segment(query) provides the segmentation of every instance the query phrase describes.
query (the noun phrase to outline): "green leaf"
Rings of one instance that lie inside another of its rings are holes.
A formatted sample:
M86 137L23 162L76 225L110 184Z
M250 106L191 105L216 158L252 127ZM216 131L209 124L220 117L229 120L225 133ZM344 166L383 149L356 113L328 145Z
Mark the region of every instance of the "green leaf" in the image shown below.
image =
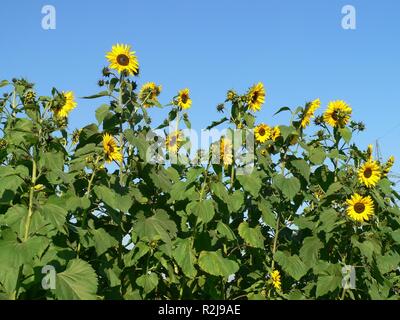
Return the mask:
M230 195L229 194L229 199L227 203L229 211L232 213L239 211L242 206L244 203L244 194L240 190L236 190L235 192Z
M170 243L172 238L176 237L177 230L175 222L169 219L169 215L163 211L157 211L154 215L147 218L141 213L137 214L137 219L132 229L135 234L141 238L149 239L149 241L161 239L166 243Z
M281 107L278 111L274 113L274 116L284 111L290 111L292 110L288 107L284 106L285 107Z
M20 242L16 239L4 240L0 240L0 260L1 264L11 267L17 268L23 264L28 264L32 263L33 258L41 255L46 248L48 244L48 240L43 237L33 237L24 242Z
M66 270L56 275L56 285L55 294L58 300L94 300L98 297L96 295L98 282L96 274L90 264L85 261L79 259L76 259L69 261Z
M206 272L210 274L215 276L219 276L228 277L228 276L236 273L239 269L239 265L234 261L223 257L220 251L202 251L199 256L198 263L201 269Z
M211 189L215 196L216 196L220 199L225 202L228 202L229 200L229 194L224 184L220 182L213 182L211 185Z
M400 244L400 229L398 229L394 231L391 234L391 236L396 243L399 244Z
M337 225L338 220L338 216L337 212L333 209L325 209L321 214L319 220L320 224L318 226L318 230L321 231L325 231L326 233L330 233Z
M109 112L110 107L106 104L104 104L97 108L95 114L97 120L99 124L101 124Z
M157 287L158 283L158 277L156 273L152 272L149 274L146 273L138 278L137 277L136 284L139 286L143 288L145 294L147 294L154 290Z
M293 126L288 126L283 125L279 126L281 133L282 136L285 141L290 135L295 134L297 135L298 134L296 130Z
M316 296L317 298L323 296L328 293L334 291L341 286L341 284L342 278L336 275L320 275L318 277L316 291Z
M300 280L307 272L309 268L305 265L303 261L296 255L291 255L287 252L278 251L274 254L274 258L277 262L283 269L283 270L296 280Z
M206 129L207 130L209 130L229 120L227 119L229 118L224 117L223 118L217 121L213 121Z
M205 223L207 223L212 220L215 214L213 203L214 202L210 199L206 199L208 200L202 200L198 202L197 203L193 208L192 210L193 214L197 216L199 220Z
M344 127L339 129L339 132L341 136L346 143L350 143L350 142L352 138L352 134L351 130L348 127Z
M102 186L95 186L93 189L97 197L110 207L114 209L120 210L122 212L127 212L133 204L133 200L131 195L124 195L122 196L118 194L113 190L105 186L100 185Z
M15 293L18 281L18 278L19 274L16 269L16 268L1 265L1 261L0 263L0 288L2 286L7 294L7 298L11 300L11 299L15 299ZM0 296L0 300L4 300L1 298Z
M173 256L175 260L184 273L187 277L192 278L196 277L197 271L195 267L196 259L194 250L192 248L192 238L187 238L185 239L178 239L175 241L176 247L173 251Z
M110 96L109 95L108 91L102 91L98 93L90 96L81 97L84 99L92 99L106 96Z
M221 221L218 221L217 226L217 232L222 236L227 238L227 240L231 241L236 239L236 237L234 233L230 227Z
M311 148L309 152L309 158L312 163L316 165L322 164L325 161L326 155L323 148Z
M323 248L324 247L322 242L321 242L317 236L310 236L312 237L308 237L303 240L303 244L300 250L300 257L307 267L312 267L314 264L318 259L319 250Z
M335 182L331 184L326 192L325 197L327 197L333 195L338 192L338 191L343 189L343 185L339 182Z
M0 83L0 88L5 86L9 84L10 83L6 80L2 80Z
M259 192L261 188L262 183L260 178L256 175L254 173L250 175L238 175L237 178L240 183L243 187L244 190L250 193L253 197L257 197L259 196Z
M265 239L261 232L261 226L258 225L257 227L253 228L249 227L249 223L245 221L240 224L238 228L239 235L243 238L248 245L252 247L264 249L264 241Z
M98 228L100 229L94 229L89 231L93 234L95 248L97 253L99 256L105 252L110 248L118 245L118 241L104 230L103 228Z
M382 274L385 274L398 268L400 261L400 256L399 254L395 252L391 252L382 256L378 256L377 259L377 264L379 269Z
M306 180L307 181L309 181L310 175L310 167L306 161L302 159L298 160L294 160L290 162Z
M266 224L272 228L276 228L276 217L274 213L271 205L267 200L263 199L260 199L262 200L258 203L258 207L261 212L262 212L262 218L265 224Z
M279 174L275 176L273 184L278 189L290 200L292 200L299 191L300 191L301 187L300 181L296 178L295 177L287 178L280 174Z

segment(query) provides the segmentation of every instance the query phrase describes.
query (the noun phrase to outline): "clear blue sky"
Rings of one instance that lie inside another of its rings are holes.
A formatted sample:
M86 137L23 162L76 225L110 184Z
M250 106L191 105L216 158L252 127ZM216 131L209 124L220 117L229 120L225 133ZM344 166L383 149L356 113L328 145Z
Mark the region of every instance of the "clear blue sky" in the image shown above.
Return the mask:
M380 143L383 156L387 157L393 153L400 162L399 142L400 124L399 110L400 80L400 1L396 0L279 0L234 1L230 0L192 0L114 1L2 0L0 10L0 80L23 76L36 83L40 94L49 94L52 85L61 90L73 90L78 97L100 91L96 84L103 66L107 64L104 54L117 42L131 44L137 53L141 70L139 84L152 80L164 86L160 101L167 104L179 89L189 87L192 93L193 105L189 113L195 128L203 128L219 116L214 107L224 100L226 91L232 87L242 92L255 82L262 81L267 88L267 101L258 117L259 121L274 124L284 121L282 117L271 117L280 106L298 106L309 100L319 97L325 107L329 100L342 99L353 105L353 119L365 121L368 130L356 138L364 146L382 136ZM95 121L94 112L101 101L77 99L79 106L71 115L70 129ZM47 4L55 6L57 15L57 30L42 30L41 25L41 7ZM341 26L341 8L347 4L354 5L357 15L357 30L344 30ZM166 112L155 109L152 114L159 122Z

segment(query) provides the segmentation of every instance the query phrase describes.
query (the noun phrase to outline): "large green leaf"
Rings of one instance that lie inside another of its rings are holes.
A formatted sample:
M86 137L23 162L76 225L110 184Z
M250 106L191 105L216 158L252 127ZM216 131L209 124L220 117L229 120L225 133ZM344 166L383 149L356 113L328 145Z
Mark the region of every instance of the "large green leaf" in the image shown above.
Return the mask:
M47 238L43 237L32 237L26 241L20 242L16 239L4 240L0 240L0 258L1 264L11 267L17 268L21 265L27 263L32 263L33 258L41 255L46 248L49 242Z
M248 245L252 247L264 249L264 241L265 239L261 232L261 228L259 225L255 228L251 228L248 223L248 222L245 221L240 224L238 228L239 235L243 238Z
M300 280L307 272L309 268L305 265L303 261L296 255L291 255L287 252L277 251L274 256L274 258L283 269L286 272L292 277L296 280Z
M173 256L175 260L186 276L190 278L194 278L198 272L195 267L196 259L194 251L192 248L192 238L188 238L184 239L177 239L175 243L177 245L173 251Z
M57 299L64 300L93 300L97 298L96 294L98 283L97 276L90 264L85 261L78 259L73 259L68 264L66 270L56 275L56 284L55 295Z
M310 236L312 237L308 237L303 240L303 244L300 250L300 255L301 259L305 264L308 267L312 267L313 265L318 259L319 250L323 248L323 244L319 239L317 236Z
M137 277L136 284L139 286L143 288L145 294L149 293L155 289L157 287L158 283L158 277L156 273L152 272L148 274L147 273L142 275L138 278Z
M274 181L274 186L280 190L289 200L292 200L299 191L300 191L301 185L298 179L294 177L288 178L287 178L280 174L279 174L275 176Z
M312 163L316 165L322 164L324 161L326 157L326 154L323 148L311 148L309 154L309 158Z
M60 229L61 229L64 224L66 220L67 211L65 201L62 199L54 196L49 198L48 202L45 204L40 208L40 212L44 218L50 222L55 228Z
M220 251L202 251L199 256L198 263L201 269L206 272L212 275L219 276L228 277L228 276L236 273L239 269L239 265L234 261L223 257Z
M260 210L262 213L262 218L265 224L266 224L272 228L276 228L276 217L273 211L271 204L267 200L263 199L262 198L258 204L259 211Z
M104 104L97 108L95 113L96 117L97 120L100 125L106 117L109 112L110 107L108 105Z
M169 217L167 213L163 211L158 211L153 215L146 218L143 213L137 214L137 219L134 225L132 230L135 234L141 238L149 239L149 241L161 239L166 243L170 243L171 239L175 237L177 230L175 222L169 219Z
M316 295L317 298L323 296L329 292L331 292L335 290L341 286L342 279L343 278L337 275L320 275L317 280Z
M262 183L260 178L254 172L250 175L238 175L237 178L240 183L245 191L249 192L255 198L259 196L259 192L261 188Z
M305 160L301 159L297 159L299 160L294 160L290 162L306 180L307 181L309 181L310 173L310 167L308 163Z
M103 228L98 228L100 229L94 229L90 231L93 235L95 248L98 255L102 254L110 248L114 246L117 246L118 242L116 239L106 232Z
M123 212L127 212L133 204L133 200L131 196L129 195L120 195L113 190L105 186L95 186L94 189L96 196L109 206L112 208L117 209Z
M192 211L194 215L195 215L199 218L199 222L200 221L207 223L212 220L215 214L213 202L210 198L206 200L202 200L196 203L193 208Z

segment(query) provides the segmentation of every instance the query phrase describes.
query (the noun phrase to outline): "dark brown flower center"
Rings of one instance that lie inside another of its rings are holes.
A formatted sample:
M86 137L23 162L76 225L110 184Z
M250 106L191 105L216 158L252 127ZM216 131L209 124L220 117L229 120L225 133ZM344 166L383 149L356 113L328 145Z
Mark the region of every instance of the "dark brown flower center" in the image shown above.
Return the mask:
M372 169L370 168L366 168L364 171L364 177L366 178L370 178L372 175Z
M119 65L126 66L129 64L129 58L128 56L124 54L121 54L117 56L117 61Z
M260 128L259 131L259 135L264 136L265 134L265 129L264 128Z
M364 204L359 202L360 203L356 203L354 206L354 209L356 213L360 214L364 212L365 210L365 206Z
M259 93L258 91L257 91L253 93L251 101L253 104L257 102L258 101Z
M109 152L109 153L113 153L114 151L114 146L110 143L108 144Z
M187 103L187 102L189 98L189 97L186 93L182 93L184 94L181 94L181 99L182 103Z
M334 111L332 114L332 119L336 121L340 120L339 119L339 113L338 115L339 112L338 111Z

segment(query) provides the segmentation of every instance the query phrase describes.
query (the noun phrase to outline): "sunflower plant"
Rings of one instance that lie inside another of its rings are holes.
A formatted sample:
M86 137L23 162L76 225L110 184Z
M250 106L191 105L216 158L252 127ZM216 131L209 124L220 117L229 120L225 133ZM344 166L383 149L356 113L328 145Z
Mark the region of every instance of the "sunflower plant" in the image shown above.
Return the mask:
M162 104L162 87L154 82L138 83L139 63L136 54L129 45L117 44L105 56L108 66L103 69L99 85L102 91L84 98L103 100L95 112L96 122L71 131L68 119L71 112L82 112L71 88L53 89L49 96L40 96L33 84L23 78L0 82L3 95L0 99L1 134L0 143L0 294L2 299L336 299L399 299L400 225L399 195L389 175L395 160L374 158L372 145L365 149L352 142L352 136L365 129L364 123L351 120L352 107L343 100L330 101L322 112L322 100L316 99L296 108L282 107L275 112L290 114L285 124L273 125L274 119L257 119L256 114L266 103L266 90L260 81L241 94L229 89L224 102L216 107L223 115L221 119L211 122L208 128L228 128L227 134L216 139L208 150L198 150L200 161L171 161L186 157L188 141L183 129L190 129L190 109L197 107L188 88L181 89L166 104ZM247 164L237 159L236 136L228 133L249 131L254 137L252 170L242 170ZM164 136L157 139L159 155L168 161L149 161L149 151L155 144L152 134L154 129L164 130ZM169 109L166 121L153 125L147 111L153 107Z

